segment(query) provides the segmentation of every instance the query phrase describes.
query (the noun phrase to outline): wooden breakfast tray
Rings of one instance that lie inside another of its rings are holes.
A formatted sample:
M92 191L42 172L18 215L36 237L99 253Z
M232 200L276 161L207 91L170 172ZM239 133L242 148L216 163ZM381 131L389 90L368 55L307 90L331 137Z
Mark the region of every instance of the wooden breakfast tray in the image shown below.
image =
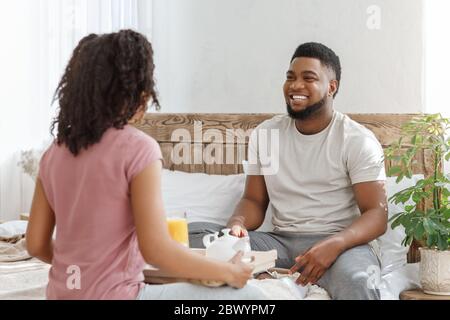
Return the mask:
M153 266L147 265L144 269L143 274L144 272L145 282L151 284L164 284L178 282L188 282L213 287L221 286L225 284L225 283L217 281L209 281L190 279L178 278L172 277L163 271L155 268ZM277 250L271 250L269 251L251 251L250 256L252 260L249 264L253 267L253 275L258 273L274 267L275 265L275 261L277 258ZM194 252L200 254L205 255L205 249L190 249Z

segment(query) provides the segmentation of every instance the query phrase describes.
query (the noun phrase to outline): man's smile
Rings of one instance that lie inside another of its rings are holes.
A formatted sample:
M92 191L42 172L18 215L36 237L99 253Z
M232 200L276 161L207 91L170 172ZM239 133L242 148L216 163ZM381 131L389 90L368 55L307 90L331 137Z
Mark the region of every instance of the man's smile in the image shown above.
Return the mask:
M290 95L290 98L293 100L307 100L308 98L307 96L303 95Z
M308 96L304 94L300 94L296 93L297 94L290 94L288 95L289 99L289 104L292 106L290 107L300 106L304 106L309 97Z

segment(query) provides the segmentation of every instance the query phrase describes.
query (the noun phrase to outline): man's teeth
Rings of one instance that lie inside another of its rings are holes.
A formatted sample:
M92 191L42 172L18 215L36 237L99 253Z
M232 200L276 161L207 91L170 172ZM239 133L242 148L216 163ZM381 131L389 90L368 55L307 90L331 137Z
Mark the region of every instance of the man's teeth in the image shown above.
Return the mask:
M293 95L292 98L294 100L306 100L307 98L306 96L300 95Z

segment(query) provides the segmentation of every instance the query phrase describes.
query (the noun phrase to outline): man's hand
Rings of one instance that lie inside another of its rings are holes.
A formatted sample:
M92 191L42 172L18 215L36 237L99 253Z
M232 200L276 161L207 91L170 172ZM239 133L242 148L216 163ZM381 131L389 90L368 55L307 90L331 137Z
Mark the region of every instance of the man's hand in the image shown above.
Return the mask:
M227 228L231 228L231 234L238 237L244 237L248 236L247 228L250 230L256 230L263 223L265 215L269 202L269 200L266 188L265 181L263 176L255 176L249 175L246 179L246 183L244 193L236 208L227 223Z
M295 260L296 261L295 265L291 267L290 272L292 274L299 270L301 274L295 282L304 286L310 283L316 283L344 250L342 242L339 238L334 237L330 237L314 245L303 254L298 256Z
M231 229L230 234L236 236L240 238L249 236L248 235L248 232L243 225L236 224L231 227Z

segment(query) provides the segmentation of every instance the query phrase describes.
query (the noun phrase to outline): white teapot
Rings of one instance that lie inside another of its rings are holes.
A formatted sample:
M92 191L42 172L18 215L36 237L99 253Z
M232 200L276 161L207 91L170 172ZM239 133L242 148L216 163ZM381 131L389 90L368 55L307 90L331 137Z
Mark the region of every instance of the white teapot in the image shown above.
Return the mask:
M230 234L231 229L227 228L222 230L223 236L219 237L219 233L210 234L203 236L203 243L206 248L206 256L219 260L224 261L228 261L232 259L239 251L243 251L245 258L241 260L244 262L249 262L252 260L248 257L245 257L245 255L250 253L251 250L249 237L245 237L241 238L234 236Z

